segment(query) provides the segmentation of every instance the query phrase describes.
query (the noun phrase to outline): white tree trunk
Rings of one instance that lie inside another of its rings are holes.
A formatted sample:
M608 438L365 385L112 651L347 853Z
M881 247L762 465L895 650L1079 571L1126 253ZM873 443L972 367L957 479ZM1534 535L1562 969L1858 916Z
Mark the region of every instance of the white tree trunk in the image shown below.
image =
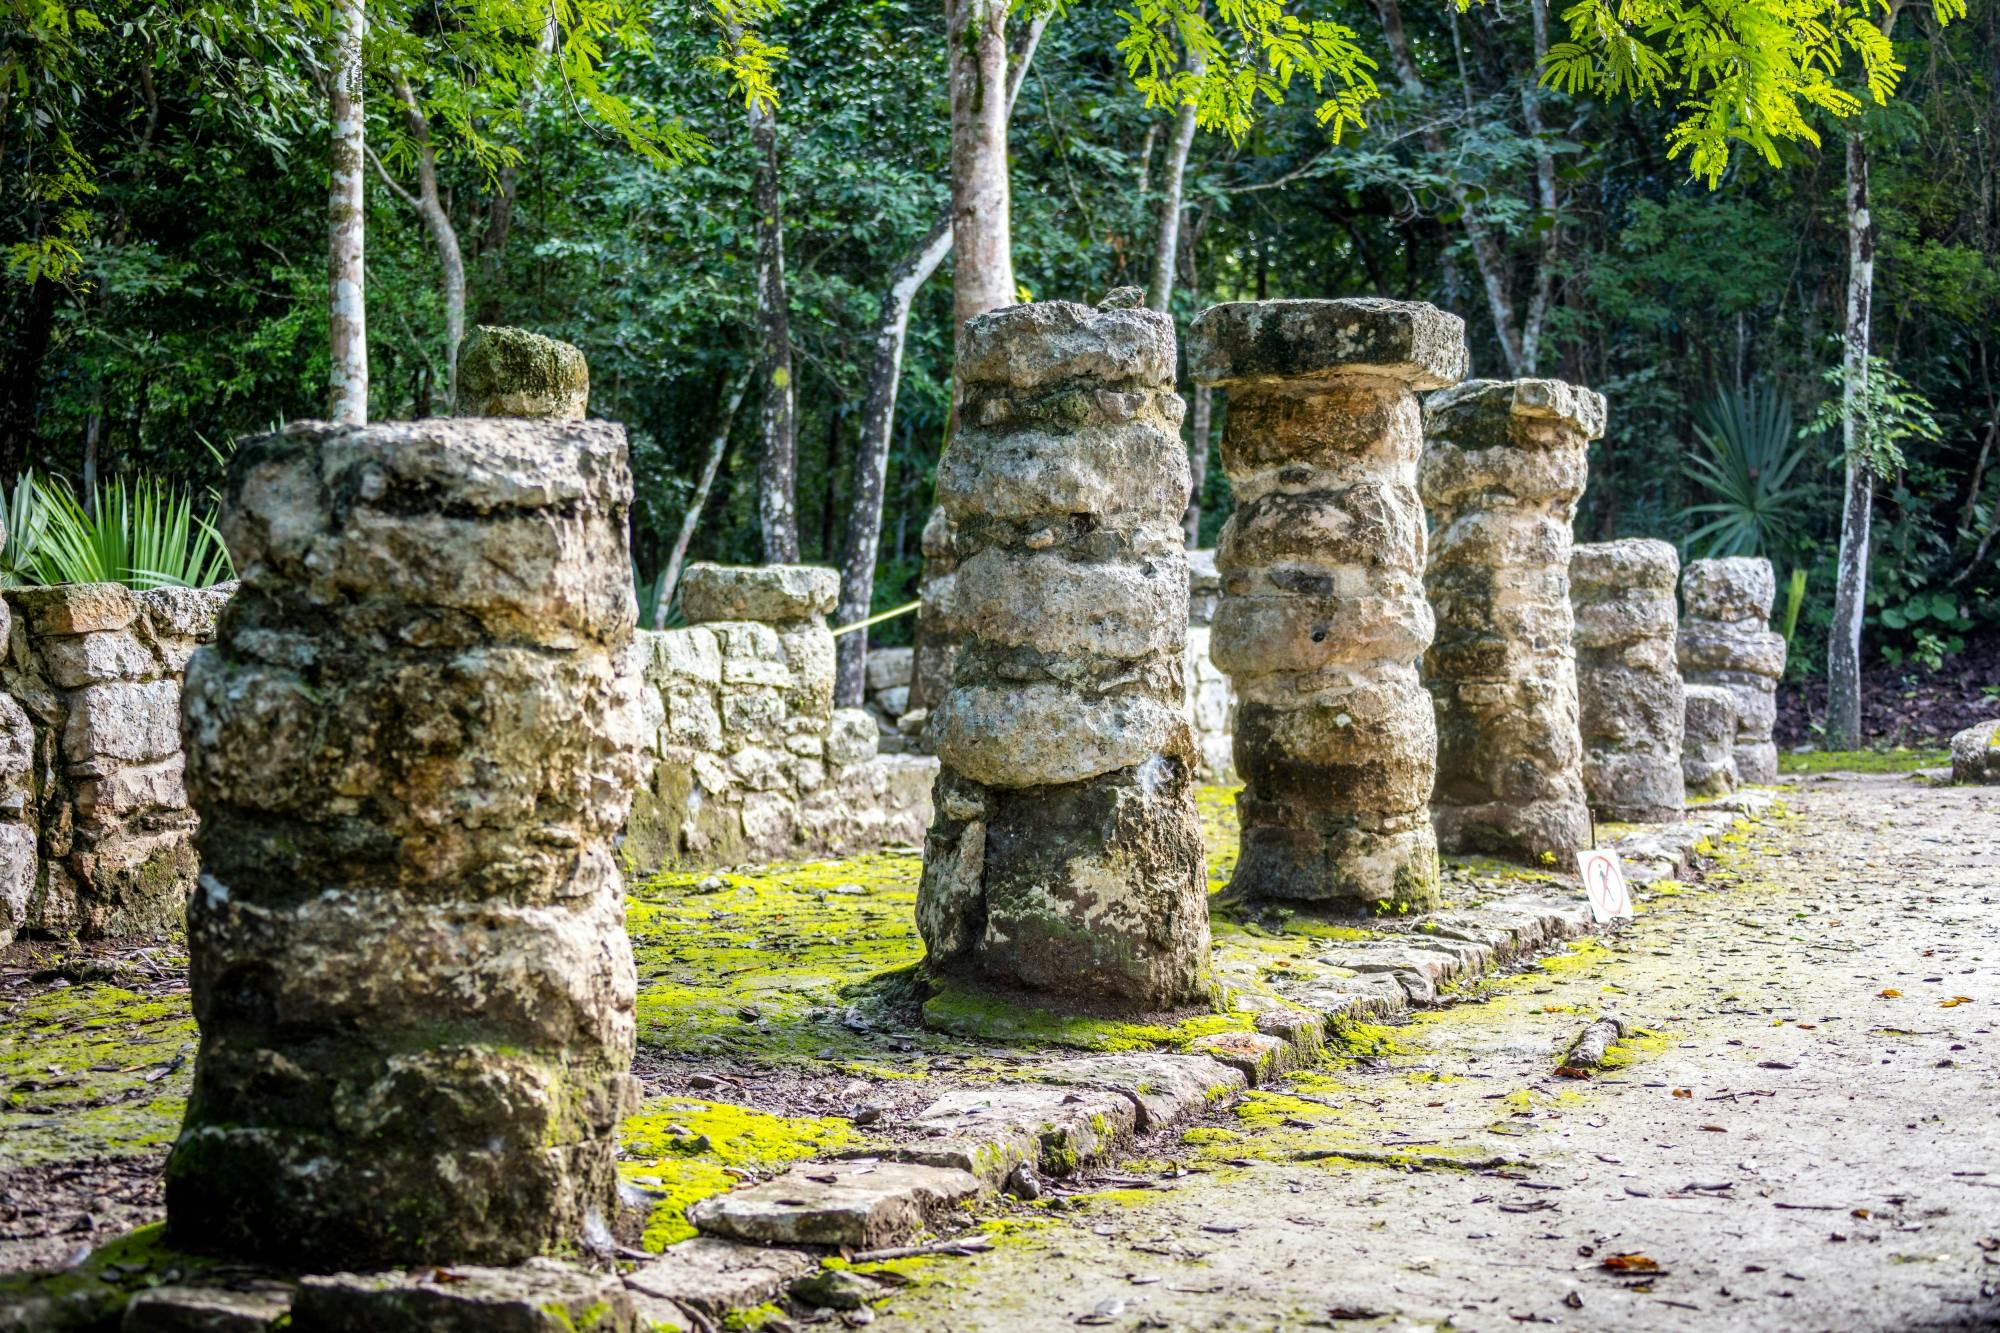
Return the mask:
M1148 308L1167 312L1174 285L1186 165L1196 130L1196 108L1191 102L1179 106L1164 168L1155 247L1146 299ZM1206 64L1199 55L1190 52L1189 71L1199 78Z
M1854 749L1861 737L1861 645L1869 567L1873 474L1867 429L1868 353L1870 344L1874 239L1868 201L1867 160L1865 143L1856 126L1847 140L1845 205L1849 258L1843 365L1842 436L1846 465L1833 623L1828 640L1828 696L1823 744L1829 749Z
M753 375L747 369L733 381L697 487L684 516L662 578L654 628L660 628L675 593L686 554L726 452L734 420Z
M364 250L365 156L362 85L362 43L366 21L362 0L334 0L331 14L333 43L330 96L331 142L331 184L329 206L330 375L329 416L334 422L359 425L368 422L368 370L366 334Z
M430 235L438 255L444 305L446 348L446 415L456 410L458 355L465 333L468 285L462 250L454 223L442 203L436 168L437 160L427 118L407 81L399 76L395 80L396 95L403 105L406 126L417 148L418 190L414 195L393 179L371 149L369 153L384 183L419 215Z
M1007 97L1006 0L946 0L951 110L951 201L954 241L954 308L958 327L972 316L1016 302L1016 286L1011 261L1010 203L1007 152Z
M796 438L795 393L783 246L782 198L774 109L761 104L750 109L751 134L756 160L753 198L756 215L758 259L757 305L762 344L763 395L758 485L763 554L766 563L796 563L800 557L796 507Z

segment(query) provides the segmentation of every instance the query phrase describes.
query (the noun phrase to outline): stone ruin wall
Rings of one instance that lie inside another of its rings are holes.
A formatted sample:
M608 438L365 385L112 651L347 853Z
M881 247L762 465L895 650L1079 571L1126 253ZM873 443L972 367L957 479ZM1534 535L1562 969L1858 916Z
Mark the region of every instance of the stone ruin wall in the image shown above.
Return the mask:
M1689 561L1682 578L1683 613L1678 638L1679 663L1687 683L1721 687L1728 692L1734 705L1733 767L1736 784L1769 784L1778 778L1777 751L1772 735L1776 719L1776 688L1785 670L1787 650L1783 637L1768 627L1777 584L1770 562L1762 557L1731 557Z
M930 789L938 763L922 756L879 753L880 726L873 712L833 707L836 644L824 621L838 594L835 570L803 566L740 568L695 564L685 574L680 599L691 626L637 635L649 772L635 797L624 848L628 865L641 873L664 867L723 865L867 851L893 844L920 845L930 818Z
M197 647L213 638L218 612L235 585L203 589L163 588L136 592L114 583L8 589L0 606L0 945L22 932L98 937L149 932L178 924L198 867L192 841L196 823L185 793L179 718L182 670Z
M1676 658L1678 554L1670 543L1649 539L1579 544L1571 550L1570 568L1584 785L1594 814L1599 820L1654 823L1678 821L1686 805L1683 766L1684 689Z

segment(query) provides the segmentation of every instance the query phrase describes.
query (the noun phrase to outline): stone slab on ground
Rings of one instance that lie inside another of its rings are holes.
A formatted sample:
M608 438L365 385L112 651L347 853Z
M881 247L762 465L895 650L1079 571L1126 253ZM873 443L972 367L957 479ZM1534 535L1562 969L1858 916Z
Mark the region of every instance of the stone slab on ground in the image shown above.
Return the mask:
M919 1113L911 1125L933 1137L900 1148L897 1155L911 1161L970 1172L988 1187L998 1188L1018 1165L1028 1165L1047 1177L1067 1177L1130 1138L1137 1125L1138 1111L1133 1101L1113 1089L1022 1084L978 1086L950 1091Z
M292 1305L290 1333L577 1333L637 1333L639 1326L633 1300L618 1276L590 1271L553 1260L531 1260L517 1267L418 1268L409 1273L339 1274L303 1278Z
M139 1292L129 1301L119 1327L122 1333L267 1333L292 1309L293 1287L286 1282L251 1282L238 1287L166 1285Z
M1115 1053L1061 1061L1023 1071L1023 1077L1042 1082L1109 1089L1129 1099L1136 1108L1138 1133L1150 1133L1164 1129L1215 1102L1241 1091L1248 1084L1242 1072L1207 1056L1158 1053Z
M858 1160L798 1165L772 1180L700 1202L689 1210L689 1220L703 1233L759 1243L874 1248L905 1242L950 1207L978 1195L981 1181L969 1171L904 1162Z
M1263 1032L1245 1032L1239 1031L1209 1035L1196 1039L1190 1045L1192 1049L1240 1072L1251 1086L1261 1086L1297 1067L1300 1062L1296 1048L1283 1037Z
M682 1306L712 1319L721 1319L728 1311L763 1304L818 1265L817 1257L802 1250L747 1244L702 1236L668 1247L659 1257L628 1274L625 1279L641 1318L672 1328L685 1321Z

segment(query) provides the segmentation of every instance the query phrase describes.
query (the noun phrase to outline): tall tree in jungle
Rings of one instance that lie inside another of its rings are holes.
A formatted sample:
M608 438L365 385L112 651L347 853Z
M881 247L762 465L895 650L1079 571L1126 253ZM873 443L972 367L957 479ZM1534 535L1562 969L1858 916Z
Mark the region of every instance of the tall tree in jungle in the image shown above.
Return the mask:
M329 222L329 324L330 345L329 418L336 423L362 425L368 421L368 373L364 250L365 228L365 182L363 80L363 46L366 23L363 0L333 0L328 88L331 132Z
M789 306L785 277L782 192L775 106L758 100L749 109L750 137L754 159L753 207L755 211L757 262L756 305L761 345L759 371L762 386L758 472L758 508L764 560L768 563L795 563L800 559L796 498L797 454L795 400Z

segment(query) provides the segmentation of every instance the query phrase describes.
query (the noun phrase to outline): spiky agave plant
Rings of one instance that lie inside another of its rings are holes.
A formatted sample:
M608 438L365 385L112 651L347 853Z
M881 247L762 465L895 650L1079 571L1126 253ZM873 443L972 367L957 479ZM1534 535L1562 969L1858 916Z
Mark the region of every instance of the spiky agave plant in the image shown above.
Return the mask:
M1769 386L1754 384L1742 392L1718 385L1711 400L1698 409L1694 431L1699 447L1685 463L1683 471L1713 498L1681 510L1682 520L1699 523L1685 538L1686 549L1704 556L1771 555L1790 547L1798 511L1808 487L1793 479L1812 452L1812 443L1796 439L1791 403Z
M94 506L86 507L65 480L34 483L44 522L30 555L38 580L46 584L112 582L142 589L165 586L202 587L234 577L228 553L209 518L197 512L191 494L156 478L141 477L129 484L122 478L97 488Z
M33 472L29 470L17 478L11 493L0 488L0 530L4 530L4 545L0 545L0 587L17 587L41 582L34 558L46 525L46 513Z

